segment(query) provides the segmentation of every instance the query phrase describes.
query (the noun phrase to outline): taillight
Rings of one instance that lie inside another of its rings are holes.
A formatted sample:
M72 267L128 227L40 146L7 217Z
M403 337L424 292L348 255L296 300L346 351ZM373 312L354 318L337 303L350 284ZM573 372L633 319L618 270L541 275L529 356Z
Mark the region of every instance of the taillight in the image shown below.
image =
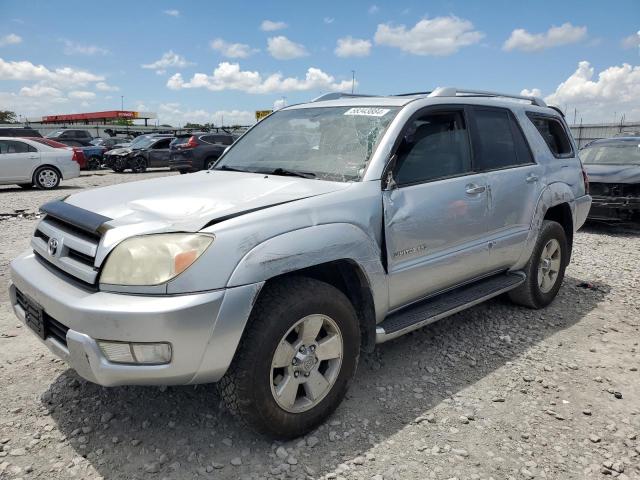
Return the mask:
M187 149L190 148L194 148L198 146L198 144L195 136L191 136L186 143L183 144L179 147Z
M75 161L79 164L81 164L84 159L84 153L80 150L74 148L73 151L73 153L72 160Z
M582 167L582 171L583 179L585 190L585 194L589 194L589 180L588 175L584 168L585 167Z

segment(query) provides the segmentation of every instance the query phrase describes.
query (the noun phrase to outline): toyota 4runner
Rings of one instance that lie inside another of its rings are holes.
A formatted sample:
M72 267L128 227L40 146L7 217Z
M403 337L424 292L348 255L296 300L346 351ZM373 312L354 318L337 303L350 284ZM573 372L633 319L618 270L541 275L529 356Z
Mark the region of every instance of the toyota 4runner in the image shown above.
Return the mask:
M586 219L591 202L577 148L560 113L538 98L441 88L429 93L382 97L328 94L312 102L283 108L255 125L232 146L209 171L118 185L79 193L45 205L29 249L11 263L10 297L16 314L55 353L87 380L106 386L219 383L221 395L229 409L258 431L280 437L296 437L314 428L338 406L356 372L360 352L506 292L516 304L539 309L553 302L570 259L573 235Z

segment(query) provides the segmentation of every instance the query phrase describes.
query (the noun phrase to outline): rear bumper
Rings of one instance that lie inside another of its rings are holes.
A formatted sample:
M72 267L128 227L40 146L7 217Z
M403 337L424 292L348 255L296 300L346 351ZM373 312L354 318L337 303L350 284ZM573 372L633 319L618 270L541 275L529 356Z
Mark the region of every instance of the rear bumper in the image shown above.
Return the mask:
M80 176L80 165L74 161L66 162L59 166L62 175L62 179L66 180Z
M17 298L17 291L39 304L47 315L67 328L66 337L47 336L41 341L55 354L63 359L85 379L105 386L124 385L161 385L215 382L224 375L233 358L254 301L262 283L221 290L175 296L152 296L130 295L91 291L74 285L62 278L38 261L32 253L25 253L11 263L10 299L15 313L20 320L26 323L26 315ZM162 365L123 364L110 362L101 351L96 340L109 340L127 342L169 342L172 348L172 357L169 363Z

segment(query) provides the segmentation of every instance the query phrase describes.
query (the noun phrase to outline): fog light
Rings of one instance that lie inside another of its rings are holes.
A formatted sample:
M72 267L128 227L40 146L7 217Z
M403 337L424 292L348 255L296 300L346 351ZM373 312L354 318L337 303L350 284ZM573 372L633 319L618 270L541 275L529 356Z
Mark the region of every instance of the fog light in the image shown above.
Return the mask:
M133 343L102 341L97 341L103 353L108 360L114 363L143 364L165 364L170 362L172 354L171 345L167 343Z

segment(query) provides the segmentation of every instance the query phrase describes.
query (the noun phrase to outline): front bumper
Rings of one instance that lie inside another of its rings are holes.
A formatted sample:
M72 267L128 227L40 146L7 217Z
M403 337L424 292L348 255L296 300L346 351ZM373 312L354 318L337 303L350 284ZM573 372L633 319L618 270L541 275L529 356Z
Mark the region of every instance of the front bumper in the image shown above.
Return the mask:
M640 197L620 197L598 196L594 196L593 199L592 207L589 213L589 218L595 220L609 220L624 219L631 216L640 214Z
M17 300L16 290L39 304L47 315L69 329L62 340L50 335L42 341L52 352L63 359L83 377L90 381L106 386L123 385L158 385L203 383L217 381L222 377L231 363L255 299L261 288L261 283L226 289L185 295L159 296L127 295L89 290L72 283L47 267L29 251L11 263L10 299L15 313L21 321L25 322L25 313ZM170 363L162 365L139 365L112 363L103 354L97 343L97 339L130 342L170 342L173 354Z

